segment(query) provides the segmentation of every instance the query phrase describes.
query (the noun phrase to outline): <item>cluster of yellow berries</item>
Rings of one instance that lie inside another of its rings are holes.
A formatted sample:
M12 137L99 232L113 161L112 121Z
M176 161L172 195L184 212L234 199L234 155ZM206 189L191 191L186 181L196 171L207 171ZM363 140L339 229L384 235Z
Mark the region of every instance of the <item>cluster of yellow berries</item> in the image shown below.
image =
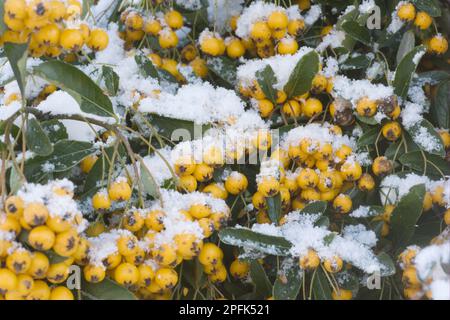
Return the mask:
M224 253L220 247L213 243L205 243L203 247L198 256L198 260L203 267L204 271L208 276L209 280L214 283L220 283L225 281L227 277L227 271L225 266L223 262ZM229 271L232 276L237 279L243 280L247 278L249 273L250 265L248 261L236 259L230 264Z
M322 113L324 108L321 100L312 95L318 95L325 92L330 93L333 87L333 80L330 78L326 78L324 75L318 74L314 77L310 92L288 99L286 92L277 89L275 101L271 101L266 97L259 84L255 79L250 87L240 84L240 92L243 96L255 99L254 104L259 111L262 118L268 118L272 116L276 110L280 110L282 115L287 119L296 118L303 116L307 118L312 118Z
M204 239L210 237L215 230L220 230L227 222L230 216L229 210L224 201L201 194L194 194L191 200L186 202L174 213L173 204L167 203L170 213L163 207L158 206L144 209L133 208L115 215L119 218L115 225L112 221L107 228L101 220L92 224L87 230L87 245L90 249L87 259L79 264L84 266L84 276L87 281L95 283L103 281L108 275L118 283L128 288L144 299L155 299L170 298L173 293L172 289L178 284L178 274L175 268L185 260L191 260L198 255L200 260L211 253L204 253L212 245L203 243ZM111 239L116 250L105 255L99 254ZM173 229L175 224L194 226L196 233L191 229L181 230L173 235ZM190 195L184 195L174 192L179 200L190 198ZM198 196L206 201L198 201Z
M356 186L363 192L371 191L375 186L374 178L368 173L364 173L360 164L355 160L353 151L350 146L343 144L336 148L331 142L322 142L309 138L303 138L297 143L290 143L285 149L281 148L274 151L271 156L271 160L278 163L279 176L264 176L259 179L257 192L252 196L252 203L259 212L256 219L260 222L270 222L267 213L267 198L272 197L280 193L282 207L285 212L289 212L291 208L295 210L304 208L308 202L321 200L331 202L337 214L348 214L352 209L352 199L344 192ZM340 128L336 126L330 126L327 130L333 130L332 135L341 135ZM289 168L297 168L294 172L286 173Z
M321 259L315 250L309 249L306 254L300 256L298 261L300 268L307 271L311 271L315 270L319 267L321 263ZM324 268L327 272L332 274L340 272L343 268L344 264L343 260L338 256L333 256L329 258L323 259L322 263ZM336 288L332 293L332 300L350 300L353 295L351 290L340 288Z
M108 46L109 38L107 33L101 29L92 29L85 23L78 21L82 12L82 3L77 0L70 0L66 1L56 0L35 0L31 1L19 0L6 0L4 6L4 12L3 21L8 28L1 37L0 43L27 43L29 40L29 51L31 56L36 57L46 56L54 58L60 56L64 51L71 54L81 50L84 45L95 51L99 51L103 50Z
M4 262L5 267L0 270L0 295L9 300L47 300L74 299L72 292L63 285L69 276L70 266L75 263L80 263L87 257L87 249L85 240L80 236L79 231L86 222L80 212L72 212L66 211L63 216L53 215L55 210L61 210L58 205L65 203L68 208L76 207L71 188L67 188L62 185L56 184L51 188L51 198L44 197L48 205L36 199L22 199L20 195L8 197L4 204L4 212L0 212L0 261ZM55 254L61 258L56 261L52 259L48 252Z
M433 23L433 18L427 13L423 11L417 11L415 6L411 3L407 2L401 4L397 9L397 15L400 20L413 23L419 30L428 30ZM431 52L439 55L444 54L448 51L448 40L441 35L436 35L431 38L426 40L425 43L427 45L429 52Z
M107 191L103 190L98 191L92 198L92 205L95 210L106 210L110 209L113 201L128 201L131 197L132 193L132 189L128 182L125 178L118 178L117 180L110 184ZM82 164L83 171L89 169L85 167L93 165L91 158Z
M121 32L121 36L129 45L134 42L142 40L145 35L153 36L158 38L158 42L161 49L168 49L176 47L179 41L176 31L177 30L183 27L184 23L182 14L172 8L160 16L155 16L152 14L148 14L137 11L133 9L127 9L121 15L120 20L125 27L125 31Z
M252 56L257 56L261 58L266 58L277 54L294 54L300 48L296 38L299 35L305 30L305 24L304 20L300 18L296 19L289 19L288 15L283 10L274 10L268 14L266 19L254 22L250 28L249 37L244 39L240 39L236 36L231 37L227 42L226 51L227 55L231 58L239 58L247 52ZM239 17L233 17L230 21L231 30L235 31L239 22Z
M413 300L421 299L423 295L423 291L421 286L421 282L418 276L417 271L414 265L414 259L418 252L419 248L415 247L409 247L399 255L399 259L400 265L402 269L402 280L404 287L404 293L405 298Z
M232 172L224 179L224 183L212 182L215 170L223 166L225 162L222 150L214 146L207 149L203 156L203 161L198 163L189 156L183 156L174 162L174 170L178 177L178 190L189 193L198 190L205 193L211 194L213 197L224 200L228 198L229 194L233 195L237 195L245 191L248 186L248 181L245 175L238 172ZM233 154L233 159L239 159L240 155Z
M407 247L399 256L398 261L402 271L402 280L404 287L403 293L405 298L412 300L429 299L434 299L433 292L430 288L431 287L435 277L438 279L442 279L442 275L446 275L442 271L433 271L433 268L438 269L440 268L439 263L429 265L430 269L425 279L419 277L416 265L416 259L422 250L427 250L427 247L423 248L416 246ZM435 250L440 250L440 246L445 252L450 238L450 229L447 229L431 240L430 245L434 247Z

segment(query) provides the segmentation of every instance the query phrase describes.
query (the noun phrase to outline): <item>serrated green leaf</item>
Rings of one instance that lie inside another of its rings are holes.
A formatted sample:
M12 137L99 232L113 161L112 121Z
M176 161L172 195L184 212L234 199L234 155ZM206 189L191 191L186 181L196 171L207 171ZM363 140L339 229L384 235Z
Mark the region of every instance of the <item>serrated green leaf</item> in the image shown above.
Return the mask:
M395 77L393 82L394 92L398 97L404 98L407 96L411 80L423 54L426 52L426 47L422 45L415 48L405 55L404 57L398 65L395 73Z
M256 78L258 82L258 83L266 97L266 98L275 103L277 97L276 96L277 94L275 89L274 88L275 83L276 85L277 80L274 72L270 65L267 65L264 69L256 72Z
M288 81L284 87L285 92L289 98L301 95L307 92L311 89L313 79L319 70L319 56L316 51L311 51L303 56L298 62L291 74Z
M146 77L150 77L159 80L159 76L158 71L155 67L150 59L144 55L140 54L135 56L135 60L138 65L140 68L142 74Z
M102 91L92 79L76 67L61 61L55 60L52 60L45 62L34 68L34 73L38 76L57 86L71 95L80 105L82 111L100 116L109 116L116 117L110 100Z
M288 254L291 247L291 243L285 239L281 237L271 236L256 232L249 229L241 228L227 228L219 231L219 236L222 242L232 245L242 247L249 249L256 250L268 254L274 255L283 256Z
M47 156L53 152L53 146L49 138L43 129L38 121L34 118L28 120L26 132L26 137L27 145L29 149L38 155L43 156Z
M398 249L405 247L409 242L415 231L415 227L422 212L423 202L425 191L425 186L422 184L411 187L409 193L402 198L397 205L392 213L390 224L390 231L389 235L393 242L395 247Z
M237 78L237 66L236 62L227 57L215 57L207 59L207 64L208 68L212 73L218 77L223 80L223 85L229 88L234 88Z

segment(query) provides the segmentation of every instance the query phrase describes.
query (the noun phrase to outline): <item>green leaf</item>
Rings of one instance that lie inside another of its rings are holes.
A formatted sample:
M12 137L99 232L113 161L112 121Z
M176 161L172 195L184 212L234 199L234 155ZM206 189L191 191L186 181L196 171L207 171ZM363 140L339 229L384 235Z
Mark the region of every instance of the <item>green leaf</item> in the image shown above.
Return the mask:
M66 140L62 140L54 145L54 151L52 155L47 158L47 161L55 165L54 171L57 172L68 170L76 165L84 158L88 155L95 151L95 149L91 143L78 141Z
M357 146L360 148L366 146L374 144L378 136L380 131L380 127L377 126L377 127L372 128L363 133L363 135L359 138L357 142Z
M223 56L224 57L219 57L209 58L207 61L207 66L210 71L218 77L224 81L224 85L229 88L234 88L236 82L237 76L236 71L237 73L237 65L235 61L227 57Z
M281 216L281 197L279 192L278 194L272 197L268 197L266 200L268 208L267 212L270 218L273 223L278 224L279 220Z
M433 104L431 110L435 120L439 127L446 129L450 129L450 81L446 81L438 85L435 98L434 96Z
M149 195L156 199L160 197L159 191L159 187L155 181L151 173L147 167L144 163L142 159L140 159L140 177L143 187L143 191L147 193Z
M423 202L425 191L425 186L422 184L411 187L409 193L402 198L394 210L390 222L390 236L396 248L402 248L408 244L415 231L415 226L422 212Z
M10 191L13 195L14 194L20 189L24 182L20 175L17 171L14 165L13 167L12 165L10 173L9 182Z
M47 177L56 172L63 172L72 168L79 163L82 159L96 150L90 143L70 140L61 140L54 145L53 152L50 156L38 156L26 161L24 173L28 181L38 182L45 177ZM54 166L51 171L46 171L42 169L46 164Z
M396 269L395 264L392 259L387 253L383 252L382 252L376 256L380 264L383 266L381 272L380 271L381 276L386 277L394 275L396 273Z
M117 74L111 67L107 66L102 66L102 77L103 75L105 85L109 95L113 96L117 94L119 87L119 77Z
M438 17L442 14L440 5L439 1L435 0L412 0L411 2L415 5L418 11L424 11L433 17Z
M256 76L258 83L266 97L271 101L275 103L277 96L276 90L274 88L275 83L276 85L277 80L274 72L270 65L267 65L264 69L256 72Z
M354 70L367 69L370 65L372 61L372 59L366 55L358 55L360 56L350 58L346 60L341 64L340 69L344 71Z
M408 30L410 31L405 32L400 43L398 51L396 56L397 66L398 66L405 56L414 49L415 45L415 35L413 30Z
M227 228L219 231L219 236L222 242L232 245L242 247L249 249L256 250L267 254L274 255L283 256L288 255L290 250L291 246L290 242L283 238L274 236L267 235L253 231L249 229L241 228Z
M23 100L26 97L25 92L27 71L26 70L26 63L28 55L28 43L22 44L4 43L4 49L5 53L9 61L19 87ZM3 19L3 17L0 18Z
M4 17L4 1L0 1L0 34L2 34L8 29L4 22L3 15Z
M423 140L424 133L433 140L426 143L427 148L428 147L432 146L435 147L431 150L426 150L427 152L441 156L445 156L445 149L442 141L439 134L435 129L433 125L426 119L422 119L407 130L411 136L414 141L423 151L425 147L420 144Z
M137 300L136 296L124 287L120 285L114 281L106 277L102 282L98 283L90 283L84 280L84 277L82 277L82 283L81 287L82 293L86 295L89 300Z
M313 79L319 70L319 56L316 51L311 51L303 56L298 62L291 74L288 81L284 87L284 90L289 98L292 97L301 95L307 92L311 89Z
M402 155L399 158L400 163L405 166L424 175L430 176L441 177L444 175L450 175L450 166L446 160L439 156L419 151L412 151L414 152L409 152Z
M378 124L377 120L373 117L368 117L364 116L356 115L356 118L361 122L365 124L373 126Z
M391 160L396 160L403 154L407 151L410 152L415 151L419 151L420 149L412 139L410 135L409 135L407 131L403 131L404 142L401 140L390 144L388 148L386 150L384 155Z
M367 46L371 46L371 38L369 32L369 30L365 27L361 26L358 22L350 20L351 21L347 21L342 24L342 29L351 37Z
M135 60L141 70L141 73L146 77L150 77L159 80L159 76L158 71L155 67L150 59L144 55L140 54L139 54L135 56Z
M396 69L394 81L393 80L394 93L398 96L402 98L406 98L409 88L410 83L416 69L420 61L420 57L426 52L426 47L422 45L415 48L405 55L404 57L398 65Z
M414 78L413 80L414 84L420 85L421 86L425 84L436 85L443 81L450 80L450 73L446 71L440 70L436 70L432 71L424 72L418 74L418 77Z
M82 11L81 16L82 18L86 18L87 16L91 11L91 7L95 4L95 0L82 0ZM112 4L113 3L109 4L112 5Z
M29 149L38 155L43 156L47 156L53 152L53 146L49 138L43 129L38 121L34 118L28 120L26 131L26 139Z
M319 269L316 269L315 273L312 279L313 283L312 284L312 288L315 301L316 300L330 300L332 299L331 294L331 289L328 281L325 274L321 268L317 268Z
M278 274L273 287L273 296L275 300L295 300L299 292L302 283L303 273L299 268L298 263L294 262L292 258L287 258L284 262L281 269L281 274ZM286 262L286 266L283 266L285 262Z
M256 294L260 295L261 297L266 298L270 296L272 291L272 285L269 280L262 265L256 260L253 260L250 265L250 275L252 283L255 285L255 290Z
M56 119L40 122L43 129L49 138L51 142L55 143L61 140L68 139L68 136L66 128L63 123Z
M34 68L34 73L38 76L57 86L71 95L80 105L82 111L100 116L111 116L116 117L114 113L112 103L92 79L76 67L58 60L52 60L43 63Z
M156 114L144 114L151 124L153 124L158 130L158 134L162 135L171 140L175 142L182 138L185 142L185 138L189 140L193 140L199 132L196 132L196 125L193 121L177 119L160 116ZM181 137L177 136L173 136L173 132L183 133L181 129L186 129L186 134L189 133L188 137L184 136ZM206 125L202 125L202 132L204 132L212 126L208 124Z
M314 201L305 206L301 211L302 214L323 214L326 210L327 206L327 202L323 201Z

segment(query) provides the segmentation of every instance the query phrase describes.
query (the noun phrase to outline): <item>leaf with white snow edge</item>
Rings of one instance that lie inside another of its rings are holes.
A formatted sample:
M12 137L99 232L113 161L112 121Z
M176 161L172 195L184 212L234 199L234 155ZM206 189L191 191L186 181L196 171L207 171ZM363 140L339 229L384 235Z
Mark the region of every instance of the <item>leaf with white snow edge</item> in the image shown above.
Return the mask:
M283 256L288 255L291 248L291 243L282 237L272 236L256 232L246 228L227 228L220 231L219 234L221 241L227 244L255 250L272 255Z
M412 187L407 195L403 196L393 211L390 222L390 236L396 248L402 248L408 244L415 231L416 224L423 210L423 201L425 193L425 186L421 184Z
M400 63L398 65L395 72L395 77L393 82L394 92L396 95L404 99L407 96L411 81L418 65L422 57L426 51L426 47L422 45L417 47L416 47L404 56Z
M415 34L413 30L408 30L403 36L398 49L396 57L397 65L401 64L400 63L406 55L407 54L413 50L415 46Z
M70 94L78 103L82 111L88 113L106 117L109 116L116 117L111 101L90 77L76 67L58 60L53 60L42 63L34 68L34 74L44 79L60 88Z
M307 92L311 89L313 79L319 70L319 65L320 59L318 53L314 51L310 51L310 52L302 56L295 67L290 76L288 81L284 87L284 91L285 91L288 97L293 97L301 95Z
M277 79L273 70L271 66L267 65L264 69L256 72L256 76L258 83L261 88L261 89L267 98L274 103L276 102L276 91L274 88L275 83L276 85Z
M441 156L445 156L445 149L442 141L439 134L431 123L427 119L422 119L407 129L408 132L411 136L414 142L418 145L424 150L432 154Z

